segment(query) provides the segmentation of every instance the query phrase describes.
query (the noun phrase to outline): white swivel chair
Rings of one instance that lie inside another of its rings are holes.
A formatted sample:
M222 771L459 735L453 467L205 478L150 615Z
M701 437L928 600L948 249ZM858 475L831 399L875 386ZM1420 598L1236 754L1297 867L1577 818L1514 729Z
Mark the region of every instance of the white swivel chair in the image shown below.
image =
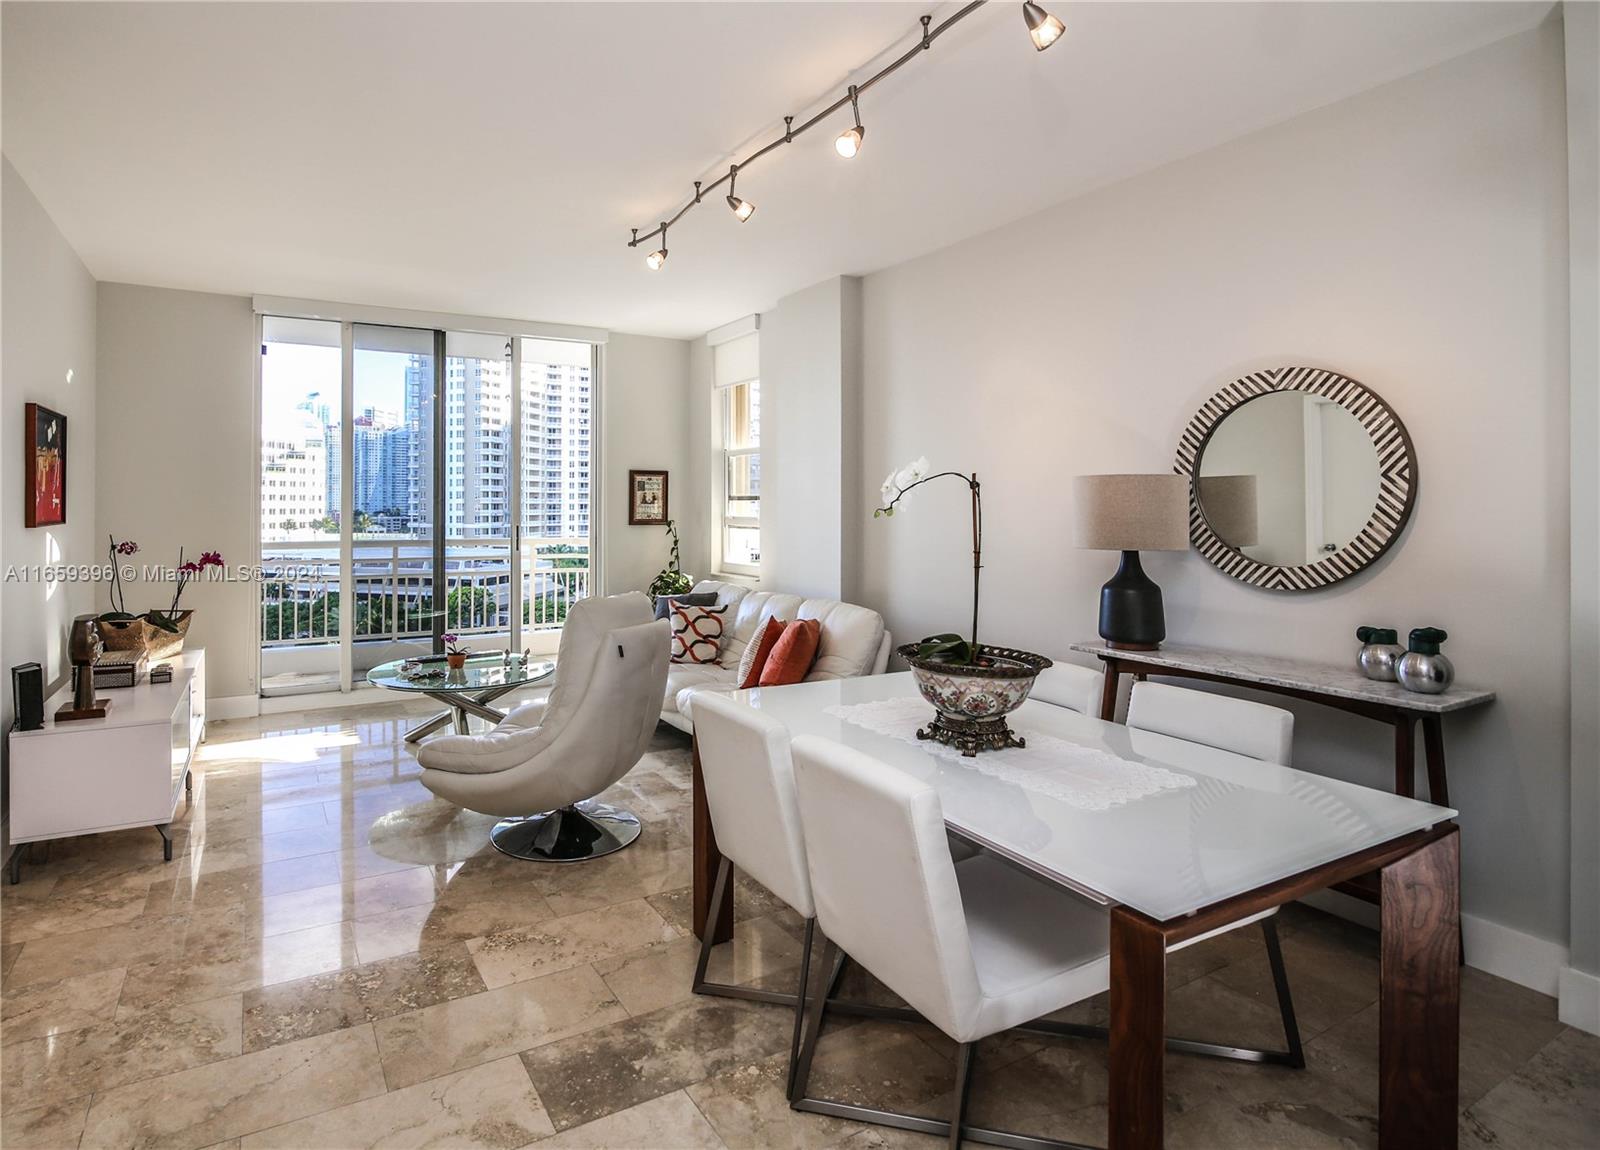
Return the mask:
M546 701L519 706L487 734L436 736L418 749L423 784L435 794L468 809L504 817L490 836L496 848L515 857L543 861L574 861L610 853L632 843L640 833L639 819L633 813L592 800L624 775L640 760L657 726L670 652L670 625L653 619L649 599L640 592L617 596L582 600L571 607L562 630L555 684Z
M1285 766L1290 766L1294 716L1287 710L1247 700L1158 683L1136 682L1132 688L1126 724L1130 729L1150 731ZM1269 1061L1303 1069L1305 1062L1275 922L1276 906L1170 948L1174 951L1260 921L1288 1048L1283 1052L1246 1050L1184 1040L1170 1045L1193 1052L1256 1061Z
M1104 680L1102 674L1086 667L1057 661L1054 665L1040 672L1030 693L1029 698L1097 717Z
M975 1045L981 1040L1094 996L1109 987L1108 920L1105 909L1044 884L991 857L981 856L955 864L948 850L938 793L929 785L842 745L810 737L793 740L792 759L817 920L828 941L821 964L827 971L841 949L959 1045L953 1110L948 1121L805 1097L810 1068L829 1004L825 994L811 997L795 1079L793 1105L796 1109L948 1136L953 1147L965 1136L1006 1145L1067 1145L963 1126Z
M788 729L769 716L724 694L701 692L695 696L693 717L706 799L722 860L713 885L710 920L706 924L693 982L694 992L794 1005L795 1013L789 1072L791 1097L813 946L815 911L796 799ZM706 981L706 971L714 940L718 932L734 864L789 906L806 921L797 990L793 994Z

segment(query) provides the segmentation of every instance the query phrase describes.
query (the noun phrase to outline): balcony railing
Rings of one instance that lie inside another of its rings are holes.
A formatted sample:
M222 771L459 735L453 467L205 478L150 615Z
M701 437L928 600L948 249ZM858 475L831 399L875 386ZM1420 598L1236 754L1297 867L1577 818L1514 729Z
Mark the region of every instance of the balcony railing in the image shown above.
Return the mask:
M507 632L514 613L520 610L524 630L560 629L570 606L591 593L588 539L525 539L522 548L522 587L513 588L510 539L477 538L447 541L442 608L434 607L431 544L412 540L355 541L352 564L355 604L353 635L357 642L427 638L432 632L434 611L443 609L445 631L465 635ZM267 544L263 549L261 593L262 647L270 648L338 642L340 627L342 573L338 540Z

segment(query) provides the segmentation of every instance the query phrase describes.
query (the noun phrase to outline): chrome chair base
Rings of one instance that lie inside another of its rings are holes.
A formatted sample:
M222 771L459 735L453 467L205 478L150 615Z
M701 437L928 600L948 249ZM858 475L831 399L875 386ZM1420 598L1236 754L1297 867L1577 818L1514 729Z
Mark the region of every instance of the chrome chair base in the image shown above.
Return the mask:
M627 810L589 799L553 811L499 821L491 833L491 843L502 853L524 860L546 862L576 862L611 854L633 843L642 832L639 818Z

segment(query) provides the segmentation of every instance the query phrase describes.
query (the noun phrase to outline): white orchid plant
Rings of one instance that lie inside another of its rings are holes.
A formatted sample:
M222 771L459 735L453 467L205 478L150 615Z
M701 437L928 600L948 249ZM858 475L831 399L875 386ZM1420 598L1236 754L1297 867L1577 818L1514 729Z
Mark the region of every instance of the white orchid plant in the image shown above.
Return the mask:
M930 474L931 466L926 457L920 457L888 474L881 488L882 505L874 510L874 518L891 517L913 489L933 480L948 477L958 478L968 485L971 498L973 565L973 607L970 640L953 633L930 636L917 645L917 656L959 665L971 665L979 661L978 624L982 537L981 489L977 475L951 471Z

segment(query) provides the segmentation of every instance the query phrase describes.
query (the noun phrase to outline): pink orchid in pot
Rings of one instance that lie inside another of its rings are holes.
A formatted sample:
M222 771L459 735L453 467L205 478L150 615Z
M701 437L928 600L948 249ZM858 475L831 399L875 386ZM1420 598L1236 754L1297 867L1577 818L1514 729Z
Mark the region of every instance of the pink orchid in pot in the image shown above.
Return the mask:
M897 653L909 663L921 694L935 709L934 721L917 732L918 737L956 747L968 758L982 751L1024 746L1026 741L1012 733L1005 718L1025 701L1039 672L1053 664L1050 658L1024 651L978 643L979 597L982 562L982 517L981 488L977 475L951 471L932 474L927 458L920 458L889 474L881 489L883 505L875 510L874 517L892 517L910 492L925 483L948 477L964 481L970 492L973 569L972 624L969 639L954 633L939 634L898 648Z
M446 647L446 656L448 667L453 670L463 669L471 650L462 644L459 634L447 633L441 637Z
M122 562L139 553L139 544L130 540L119 541L111 536L108 553L111 570L111 610L99 616L99 629L108 650L131 650L143 652L151 661L158 662L176 657L182 652L193 613L180 607L183 592L192 579L209 569L224 567L224 560L218 551L205 551L198 560L186 560L181 546L177 565L167 575L175 580L175 591L166 610L151 609L137 616L126 610Z

